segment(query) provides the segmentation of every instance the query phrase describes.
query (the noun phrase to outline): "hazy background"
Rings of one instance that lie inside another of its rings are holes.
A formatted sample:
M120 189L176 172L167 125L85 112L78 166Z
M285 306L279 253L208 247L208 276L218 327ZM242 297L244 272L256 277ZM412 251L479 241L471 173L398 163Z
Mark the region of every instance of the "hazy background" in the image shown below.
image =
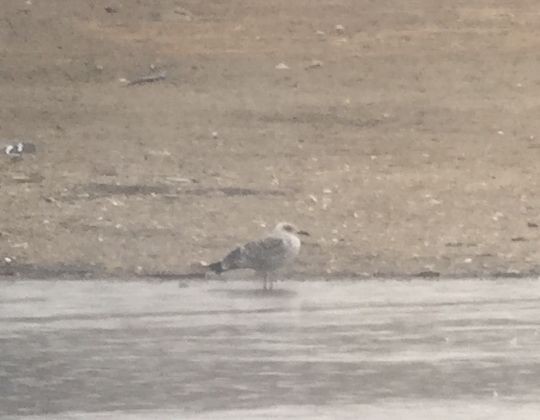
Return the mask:
M338 0L252 1L3 0L0 12L0 146L21 140L36 145L36 153L16 157L0 154L0 388L0 416L44 419L255 418L482 419L538 419L539 272L540 14L537 1ZM154 280L185 276L195 264L221 258L230 247L259 235L283 219L311 233L293 270L283 275L274 292L262 293L258 282L195 279L161 283ZM166 75L156 82L129 84L155 74Z

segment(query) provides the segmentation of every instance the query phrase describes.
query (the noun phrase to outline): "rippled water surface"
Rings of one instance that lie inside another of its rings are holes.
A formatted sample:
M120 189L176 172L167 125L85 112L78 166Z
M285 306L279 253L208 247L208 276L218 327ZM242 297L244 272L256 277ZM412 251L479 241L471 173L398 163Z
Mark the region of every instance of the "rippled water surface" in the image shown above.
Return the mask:
M87 281L75 282L3 282L0 297L0 416L35 416L54 419L75 418L202 418L372 418L376 419L481 418L540 418L540 280L443 281L284 282L273 293L264 293L248 282L220 282L164 283Z

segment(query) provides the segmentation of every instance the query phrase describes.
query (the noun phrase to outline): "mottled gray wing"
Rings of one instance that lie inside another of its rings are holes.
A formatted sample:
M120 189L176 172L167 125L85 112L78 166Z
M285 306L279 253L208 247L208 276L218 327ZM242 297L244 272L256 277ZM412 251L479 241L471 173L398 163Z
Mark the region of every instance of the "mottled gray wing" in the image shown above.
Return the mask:
M264 271L276 269L285 260L287 251L285 243L281 238L273 237L268 237L262 239L250 242L230 252L224 259L222 263L225 269L249 268L255 270Z

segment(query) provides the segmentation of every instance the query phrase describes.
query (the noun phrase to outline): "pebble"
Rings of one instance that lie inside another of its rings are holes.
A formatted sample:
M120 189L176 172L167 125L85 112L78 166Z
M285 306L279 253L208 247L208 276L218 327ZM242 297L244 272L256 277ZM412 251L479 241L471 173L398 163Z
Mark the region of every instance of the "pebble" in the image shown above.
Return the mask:
M306 66L306 69L314 69L323 67L323 62L319 60L312 60L311 63Z

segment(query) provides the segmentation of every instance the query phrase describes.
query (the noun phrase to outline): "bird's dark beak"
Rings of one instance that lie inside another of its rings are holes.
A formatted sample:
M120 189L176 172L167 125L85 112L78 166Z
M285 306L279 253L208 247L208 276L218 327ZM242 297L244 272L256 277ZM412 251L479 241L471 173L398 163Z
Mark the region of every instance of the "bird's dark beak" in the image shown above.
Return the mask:
M300 230L302 231L298 231L297 234L300 235L306 236L310 236L310 234L306 231Z

